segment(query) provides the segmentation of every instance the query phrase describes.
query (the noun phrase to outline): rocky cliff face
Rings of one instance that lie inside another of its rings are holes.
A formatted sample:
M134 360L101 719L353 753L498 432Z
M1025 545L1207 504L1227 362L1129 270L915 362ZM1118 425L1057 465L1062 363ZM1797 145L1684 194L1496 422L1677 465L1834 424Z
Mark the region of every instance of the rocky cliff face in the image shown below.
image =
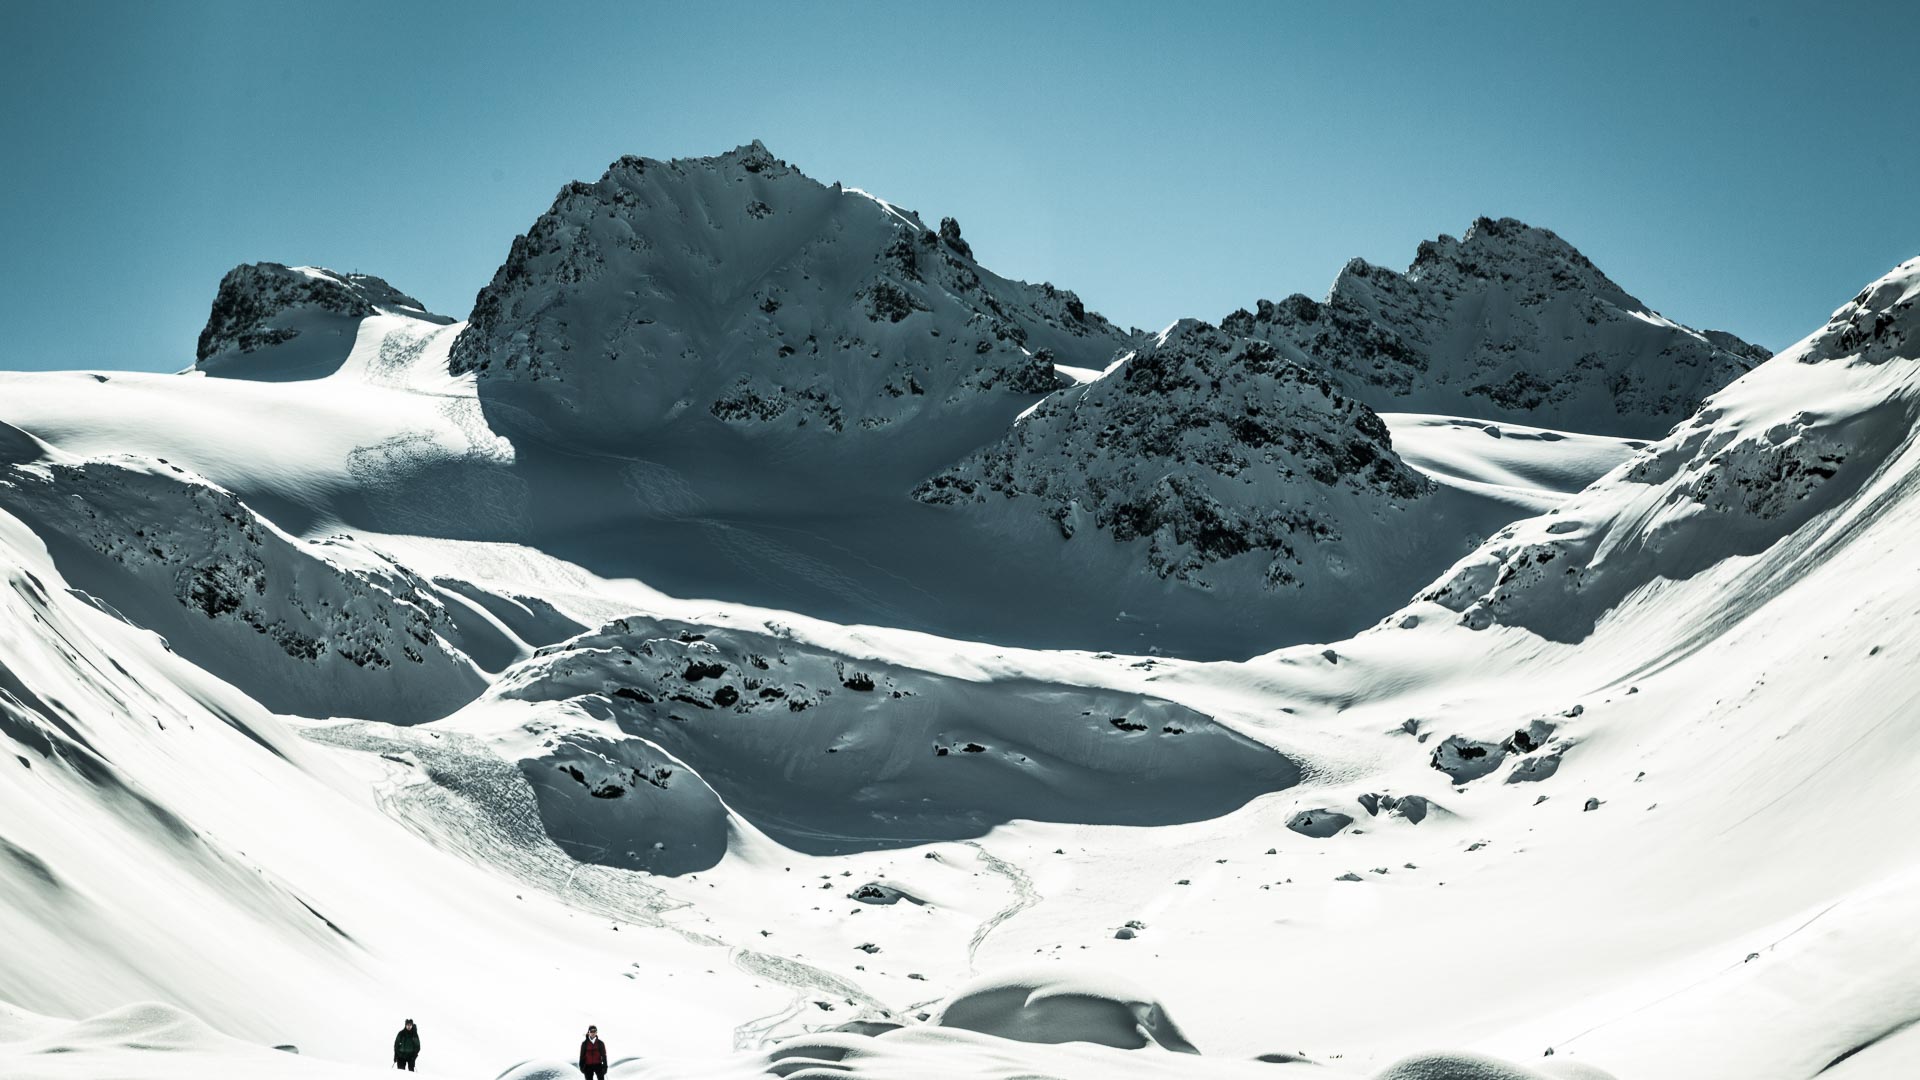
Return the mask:
M1698 332L1665 319L1628 294L1557 234L1513 220L1480 218L1459 240L1447 235L1424 243L1404 275L1356 259L1343 269L1323 302L1299 295L1230 314L1220 325L1231 332L1292 346L1329 373L1337 386L1377 409L1451 413L1607 434L1656 437L1694 412L1703 399L1771 354L1724 331Z
M923 482L913 493L922 502L988 512L1038 513L1054 521L1065 538L1101 531L1117 542L1143 541L1147 564L1158 576L1205 587L1214 584L1213 566L1229 560L1256 561L1266 588L1297 586L1325 572L1350 530L1392 527L1393 512L1427 494L1431 483L1401 462L1379 417L1289 350L1199 322L1183 321L1135 353L1106 377L1049 397L1021 419L1004 439Z
M884 429L913 416L950 414L984 403L1010 416L1034 396L1061 386L1054 362L1099 366L1132 340L1063 289L1006 280L981 267L952 218L931 229L915 214L863 193L812 180L756 143L716 157L665 161L623 157L595 183L571 183L510 251L508 259L477 297L471 321L451 348L450 370L477 374L486 400L569 440L623 443L672 419L705 416L744 432L799 430L843 434Z
M315 328L380 314L401 315L444 326L454 320L427 312L420 303L380 278L361 274L341 274L318 267L292 267L265 262L239 265L222 278L206 325L198 338L197 367L215 371L239 357L267 347L284 344Z

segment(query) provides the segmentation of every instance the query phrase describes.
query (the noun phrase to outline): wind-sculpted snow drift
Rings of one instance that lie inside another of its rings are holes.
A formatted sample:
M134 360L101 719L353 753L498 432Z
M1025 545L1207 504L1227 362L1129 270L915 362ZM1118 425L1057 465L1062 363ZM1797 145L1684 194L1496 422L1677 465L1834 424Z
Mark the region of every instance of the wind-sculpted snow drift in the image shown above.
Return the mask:
M984 271L959 228L802 175L755 144L712 159L621 159L598 183L570 185L514 248L467 324L446 323L376 278L259 263L224 280L194 372L4 374L0 392L0 1077L363 1076L400 1016L421 1018L432 1072L553 1078L585 1022L609 1034L618 1080L984 1080L1319 1076L1340 1080L1866 1080L1911 1075L1920 1046L1916 689L1920 260L1897 268L1781 357L1655 315L1552 234L1501 218L1425 246L1406 275L1352 264L1329 293L1150 335L1118 331L1065 291Z

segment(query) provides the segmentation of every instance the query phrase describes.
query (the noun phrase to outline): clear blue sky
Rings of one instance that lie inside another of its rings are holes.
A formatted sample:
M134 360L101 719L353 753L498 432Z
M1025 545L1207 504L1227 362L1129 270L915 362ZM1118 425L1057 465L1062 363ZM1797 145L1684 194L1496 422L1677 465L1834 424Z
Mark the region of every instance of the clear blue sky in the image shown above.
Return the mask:
M236 262L269 260L379 273L441 312L462 317L511 244L569 179L594 177L623 152L659 157L715 153L756 137L815 177L862 187L933 217L956 215L982 261L1005 274L1064 285L1122 324L1157 327L1179 316L1216 317L1260 297L1322 292L1349 256L1404 268L1420 238L1462 231L1476 215L1512 215L1559 231L1649 305L1693 326L1728 328L1776 349L1810 331L1863 284L1920 250L1920 122L1911 97L1920 5L1455 4L684 4L40 3L0 0L0 196L7 212L0 262L0 367L184 367L220 275Z

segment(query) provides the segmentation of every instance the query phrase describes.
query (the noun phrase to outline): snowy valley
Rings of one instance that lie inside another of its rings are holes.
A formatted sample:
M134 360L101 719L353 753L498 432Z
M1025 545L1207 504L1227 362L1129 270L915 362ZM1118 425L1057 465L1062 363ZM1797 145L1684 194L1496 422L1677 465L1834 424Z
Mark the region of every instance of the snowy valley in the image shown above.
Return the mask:
M1067 289L994 274L959 226L802 173L757 142L708 159L620 158L596 181L571 183L511 246L465 322L434 314L380 277L258 262L214 282L208 325L174 373L0 372L0 1077L339 1077L380 1070L398 1017L420 1020L430 1075L529 1080L575 1075L566 1055L587 1022L606 1033L617 1080L1325 1077L1329 1080L1858 1080L1909 1075L1920 1056L1920 680L1920 548L1920 258L1890 270L1781 354L1660 316L1549 230L1493 217L1421 245L1404 273L1353 260L1328 290L1151 331L1118 328Z

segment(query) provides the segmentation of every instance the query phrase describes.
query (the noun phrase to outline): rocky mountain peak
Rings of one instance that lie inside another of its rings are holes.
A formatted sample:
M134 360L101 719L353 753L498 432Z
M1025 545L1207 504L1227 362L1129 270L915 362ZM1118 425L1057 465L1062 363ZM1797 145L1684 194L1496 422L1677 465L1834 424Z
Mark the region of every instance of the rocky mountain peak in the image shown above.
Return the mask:
M922 502L976 509L1012 500L1053 521L1065 539L1096 530L1119 542L1144 541L1147 566L1158 576L1207 589L1240 578L1277 591L1324 579L1350 523L1420 498L1432 484L1396 457L1386 425L1366 405L1343 394L1327 376L1284 347L1190 319L1177 322L1099 380L1055 394L1034 407L1004 439L919 485L914 496Z
M1445 235L1422 243L1405 274L1355 258L1341 270L1324 301L1298 295L1235 312L1221 322L1235 333L1287 344L1328 373L1344 391L1381 410L1427 411L1631 436L1655 437L1693 412L1700 401L1771 354L1726 332L1701 333L1662 317L1628 294L1558 234L1511 219L1482 217L1458 239Z
M913 415L979 408L1017 413L1027 396L1061 386L1054 362L1099 368L1133 340L1065 290L1004 279L979 266L951 217L933 231L915 214L867 194L812 180L756 143L714 157L672 160L622 157L595 183L570 183L512 249L449 352L450 371L477 374L484 400L568 440L623 441L662 424L706 416L744 432L875 432Z
M776 168L786 168L785 163L773 155L758 138L750 142L724 154L717 156L714 160L736 165L748 172L757 173Z
M665 169L672 172L687 173L700 170L731 175L737 179L749 175L770 178L794 177L818 187L825 187L770 152L760 140L755 140L718 155L661 160L638 155L625 155L609 166L599 185L578 181L569 184L563 191L594 188L603 185L633 188L649 171Z
M1575 247L1550 230L1507 217L1495 219L1482 216L1458 240L1446 235L1421 243L1407 272L1408 279L1435 281L1468 279L1508 283L1524 283L1560 292L1577 291L1602 298L1623 309L1641 309L1645 306L1625 292Z
M198 339L196 359L203 363L227 351L243 354L291 340L301 334L300 317L312 315L357 319L381 314L403 316L443 325L455 320L429 312L418 301L377 276L354 273L342 274L325 268L262 262L238 265L221 279L207 322Z

